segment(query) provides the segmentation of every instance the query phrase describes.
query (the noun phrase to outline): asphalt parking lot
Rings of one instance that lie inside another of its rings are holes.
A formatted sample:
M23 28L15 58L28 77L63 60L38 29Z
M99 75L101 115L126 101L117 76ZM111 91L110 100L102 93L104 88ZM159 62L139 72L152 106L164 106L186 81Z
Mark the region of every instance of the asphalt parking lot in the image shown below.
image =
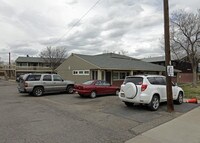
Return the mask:
M126 107L115 95L97 97L96 99L85 98L81 98L76 94L51 94L40 97L34 97L27 94L22 94L18 93L15 82L7 82L0 80L0 141L4 143L61 143L65 142L82 143L119 143L124 142L148 130L168 121L173 119L200 105L197 104L191 104L185 103L181 105L175 105L175 113L170 113L166 112L166 103L162 104L158 111L153 112L149 111L147 107L138 105L130 108Z

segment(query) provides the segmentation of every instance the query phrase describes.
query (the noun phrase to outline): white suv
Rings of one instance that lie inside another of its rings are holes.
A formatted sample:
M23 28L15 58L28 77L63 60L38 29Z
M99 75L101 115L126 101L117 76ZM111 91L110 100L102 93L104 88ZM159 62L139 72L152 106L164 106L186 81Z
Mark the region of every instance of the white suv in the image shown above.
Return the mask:
M166 86L166 81L165 76L157 75L137 75L133 76L127 76L124 81L125 82L121 85L121 89L119 93L119 97L127 106L131 106L135 103L145 104L149 105L150 109L154 111L158 109L159 107L160 102L164 102L167 101ZM173 96L173 100L178 104L182 104L183 102L183 97L184 93L182 89L183 88L178 87L177 85L173 84L172 89Z

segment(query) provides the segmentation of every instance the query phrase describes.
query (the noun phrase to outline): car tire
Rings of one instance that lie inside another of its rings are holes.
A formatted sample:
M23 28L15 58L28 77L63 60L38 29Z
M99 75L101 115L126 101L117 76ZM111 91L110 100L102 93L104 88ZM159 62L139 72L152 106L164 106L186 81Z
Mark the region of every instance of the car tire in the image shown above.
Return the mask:
M69 85L66 90L68 92L66 93L73 94L74 92L74 87L70 85Z
M152 98L152 99L149 105L150 109L150 110L154 111L158 110L160 104L160 100L158 95L154 95Z
M38 97L43 95L44 90L43 87L35 87L33 90L33 95Z
M132 107L134 104L135 103L125 102L123 103L128 107Z
M96 98L96 92L94 91L92 91L90 95L91 98Z
M179 92L178 97L175 101L176 104L182 104L183 102L183 93L181 92Z

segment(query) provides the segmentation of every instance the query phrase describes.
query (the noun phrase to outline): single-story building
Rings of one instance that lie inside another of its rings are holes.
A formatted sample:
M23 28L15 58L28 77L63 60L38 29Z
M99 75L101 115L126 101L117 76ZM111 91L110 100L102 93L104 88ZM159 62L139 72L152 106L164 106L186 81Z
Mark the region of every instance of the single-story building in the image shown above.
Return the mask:
M101 80L105 80L114 85L121 85L125 77L125 76L139 74L164 74L165 70L164 66L154 64L142 61L128 56L111 53L105 53L103 54L95 55L91 55L71 54L56 70L56 72L61 75L64 79L71 80L75 81L76 83L80 83L84 82L88 80L98 79Z

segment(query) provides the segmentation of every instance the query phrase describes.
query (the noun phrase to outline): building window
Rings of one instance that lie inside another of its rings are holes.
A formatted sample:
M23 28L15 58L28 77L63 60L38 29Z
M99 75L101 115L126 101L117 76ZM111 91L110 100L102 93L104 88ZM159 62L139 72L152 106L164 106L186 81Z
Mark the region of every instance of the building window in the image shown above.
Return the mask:
M113 80L121 80L125 79L126 76L129 76L129 72L119 71L121 72L115 71L114 70L113 74L112 78L113 76Z
M89 75L90 73L90 71L88 70L73 70L72 73L74 75Z
M81 69L79 72L79 75L83 75L84 73L83 69L82 71Z
M113 72L113 77L114 81L115 79L119 79L119 72Z
M125 79L126 75L126 72L120 72L120 79Z
M85 70L84 73L85 75L89 75L90 74L89 70Z

